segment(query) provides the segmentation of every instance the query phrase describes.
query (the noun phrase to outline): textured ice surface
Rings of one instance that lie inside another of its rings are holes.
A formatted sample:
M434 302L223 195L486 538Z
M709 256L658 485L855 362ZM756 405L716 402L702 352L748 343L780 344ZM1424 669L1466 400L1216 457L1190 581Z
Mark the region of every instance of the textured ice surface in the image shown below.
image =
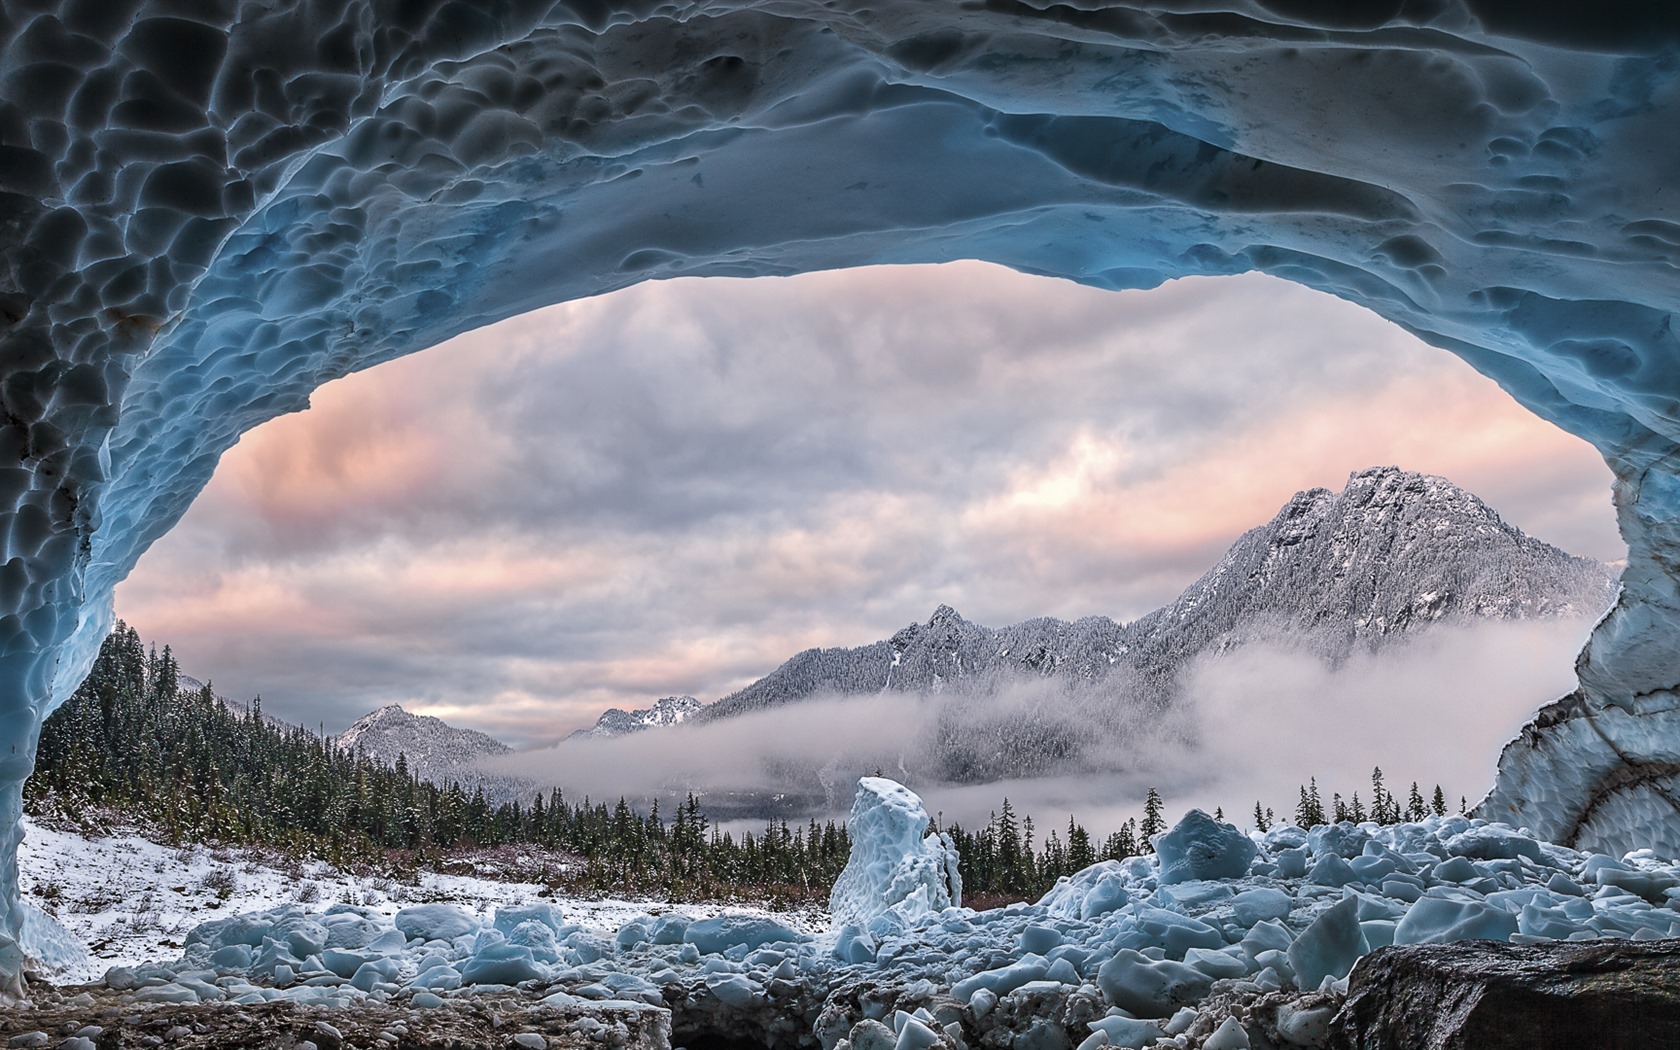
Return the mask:
M1069 1047L1100 1031L1110 1046L1148 1047L1164 1032L1181 1032L1207 995L1315 989L1342 980L1361 955L1383 945L1489 937L1512 942L1680 934L1680 868L1639 851L1621 857L1583 853L1535 840L1516 829L1453 817L1389 827L1342 825L1310 836L1293 827L1247 837L1254 857L1242 877L1165 883L1158 857L1098 865L1065 879L1041 901L983 912L952 906L878 927L867 953L848 953L855 925L805 934L769 915L723 914L682 921L682 935L648 937L669 918L619 913L606 924L581 901L529 904L504 898L492 915L469 915L448 907L425 910L338 904L311 911L290 903L201 925L188 934L179 960L113 968L106 981L140 1002L228 1002L243 1005L279 1000L335 1005L371 999L435 1006L514 983L551 1002L624 1001L670 1006L725 1032L772 1024L789 1042L815 1034L828 1046L849 1033L853 1046L955 1048L948 1026L957 1025L969 1046ZM1277 871L1279 853L1302 849L1312 869L1329 859L1358 874L1343 888ZM1311 1003L1285 1025L1307 1047L1329 1014L1311 1015ZM1178 831L1205 831L1206 818L1188 818ZM1224 1025L1224 1045L1242 1045L1237 1029ZM1082 910L1079 900L1101 896L1103 907Z
M1580 693L1508 749L1485 812L1525 823L1548 839L1680 849L1673 790L1680 767L1680 589L1669 567L1680 564L1680 414L1674 410L1680 207L1666 185L1679 167L1680 28L1664 5L1539 10L1466 1L1346 11L1238 0L1131 7L788 2L687 7L358 0L316 6L241 0L200 8L164 0L46 3L0 17L0 585L0 881L5 935L18 933L17 819L39 718L82 678L109 623L111 590L205 484L220 454L251 426L302 406L320 383L534 307L671 275L761 275L860 264L975 258L1106 287L1148 287L1177 276L1263 270L1358 302L1470 362L1535 412L1593 443L1611 463L1628 558L1622 598L1582 653Z
M1192 809L1176 826L1156 838L1154 843L1162 884L1204 880L1236 878L1246 874L1256 852L1254 844L1234 826L1216 820L1200 810Z
M947 836L927 833L930 820L920 798L902 785L883 777L865 777L861 779L848 824L853 848L846 866L834 884L830 898L830 912L836 924L870 928L889 915L896 924L917 924L952 904L960 904L961 882L957 870L958 857Z

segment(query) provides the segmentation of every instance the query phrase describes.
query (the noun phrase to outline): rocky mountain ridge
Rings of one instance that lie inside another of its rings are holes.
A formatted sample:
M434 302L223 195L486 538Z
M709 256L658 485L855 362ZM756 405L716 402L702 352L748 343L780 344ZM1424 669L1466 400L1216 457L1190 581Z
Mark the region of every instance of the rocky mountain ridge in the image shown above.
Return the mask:
M628 711L612 707L602 714L595 725L572 732L564 739L605 739L653 728L667 727L681 723L705 706L703 702L690 695L663 697L650 707Z
M1118 699L1169 703L1178 673L1195 657L1261 640L1306 648L1332 663L1439 622L1589 616L1608 608L1616 590L1615 572L1596 560L1574 557L1511 526L1476 496L1440 477L1381 467L1355 472L1340 493L1318 488L1299 492L1267 523L1242 535L1214 567L1167 605L1125 625L1100 615L1069 622L1041 617L994 630L969 621L941 604L926 623L910 625L885 640L853 648L811 649L796 655L762 679L702 709L695 720L712 721L821 695L984 689L1014 677L1056 678L1068 683L1105 683Z
M510 746L484 733L452 726L440 718L407 712L400 704L390 704L364 715L335 738L338 746L348 749L359 748L371 757L394 766L401 755L407 768L423 779L441 786L454 781L477 783L486 779L478 766L484 759L513 752Z

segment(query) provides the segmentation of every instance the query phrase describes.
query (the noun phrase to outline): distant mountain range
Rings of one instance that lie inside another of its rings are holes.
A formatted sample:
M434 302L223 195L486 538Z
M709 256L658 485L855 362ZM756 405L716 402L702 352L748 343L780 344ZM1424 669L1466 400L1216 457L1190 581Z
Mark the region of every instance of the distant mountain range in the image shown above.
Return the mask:
M1443 478L1384 467L1354 473L1340 493L1318 488L1298 493L1267 523L1242 535L1213 568L1166 606L1126 624L1099 615L1068 622L1043 617L996 629L969 622L947 605L884 640L853 648L809 649L750 685L708 706L689 696L666 697L645 710L608 710L594 726L567 737L576 744L690 722L714 723L815 698L898 693L982 698L1023 684L1035 690L1032 704L945 703L918 759L920 772L943 780L972 782L1051 773L1078 759L1094 731L1110 729L1172 704L1182 674L1200 657L1262 642L1308 652L1333 665L1440 624L1591 616L1608 607L1616 590L1616 572L1598 561L1574 557L1509 525L1480 499ZM497 740L392 706L366 716L338 739L393 761L399 752L430 780L473 779L476 762L510 750Z
M998 629L976 625L942 604L925 624L912 624L886 640L855 648L813 649L800 653L757 682L700 710L695 721L709 722L821 695L853 695L886 692L926 693L993 687L1001 679L1035 677L1090 683L1112 680L1136 701L1169 703L1179 675L1196 656L1262 640L1311 650L1331 663L1440 622L1587 616L1607 608L1616 591L1616 573L1599 561L1574 557L1507 524L1479 498L1443 478L1384 467L1354 473L1340 494L1319 488L1297 493L1270 522L1243 534L1216 565L1171 603L1126 625L1098 615L1070 622L1041 617Z
M566 740L611 738L646 729L673 726L686 720L706 705L690 695L661 698L652 707L630 711L612 708L603 713L594 726L578 730L567 736Z

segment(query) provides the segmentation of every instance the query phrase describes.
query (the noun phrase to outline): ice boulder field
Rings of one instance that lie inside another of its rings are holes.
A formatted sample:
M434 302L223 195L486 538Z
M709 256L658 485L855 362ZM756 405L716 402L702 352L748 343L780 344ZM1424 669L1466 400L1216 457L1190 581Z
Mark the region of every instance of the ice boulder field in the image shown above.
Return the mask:
M121 1009L211 1003L247 1010L268 1005L358 1009L323 1017L376 1019L415 1032L493 1003L532 1037L519 1045L714 1046L859 1050L923 1048L1304 1048L1338 1045L1334 1021L1358 961L1382 946L1488 940L1520 945L1611 939L1639 941L1680 935L1680 867L1640 852L1619 858L1560 847L1504 825L1456 815L1388 826L1341 824L1246 833L1194 810L1156 840L1156 855L1099 863L1061 881L1040 900L983 912L962 907L948 875L949 845L926 831L928 817L914 793L888 779L864 778L853 810L853 858L835 893L832 927L812 933L764 913L632 915L610 926L573 921L565 903L505 901L486 915L449 902L390 909L340 903L317 911L294 904L214 920L189 931L179 959L111 968L97 999Z

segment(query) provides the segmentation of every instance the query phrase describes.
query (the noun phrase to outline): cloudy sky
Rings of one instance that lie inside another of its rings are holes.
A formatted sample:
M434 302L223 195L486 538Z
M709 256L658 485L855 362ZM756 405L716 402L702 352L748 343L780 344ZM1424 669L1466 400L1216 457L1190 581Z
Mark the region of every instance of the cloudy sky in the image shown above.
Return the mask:
M117 612L229 697L260 693L272 713L332 731L391 701L531 747L590 723L602 710L683 692L715 700L808 646L865 644L929 615L940 602L993 626L1039 615L1135 617L1168 600L1209 566L1241 531L1269 519L1296 489L1341 486L1350 471L1381 463L1443 474L1481 495L1515 525L1578 554L1622 558L1608 499L1609 473L1589 447L1534 419L1467 367L1358 308L1269 278L1188 279L1148 292L1110 294L976 264L831 272L786 279L671 281L534 313L322 388L312 409L249 433L181 524L151 550L117 594Z

